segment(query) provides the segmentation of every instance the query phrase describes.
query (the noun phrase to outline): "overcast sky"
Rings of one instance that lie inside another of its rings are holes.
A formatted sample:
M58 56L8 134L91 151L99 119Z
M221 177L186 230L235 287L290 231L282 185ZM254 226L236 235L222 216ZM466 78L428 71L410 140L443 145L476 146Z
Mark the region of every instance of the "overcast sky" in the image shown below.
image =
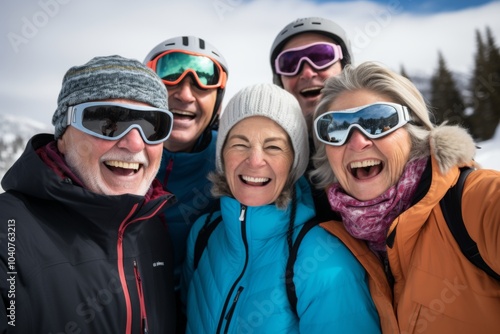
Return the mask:
M229 78L225 104L236 91L250 84L271 81L271 72L268 58L271 45L277 33L287 24L298 17L319 16L330 18L345 28L353 44L355 63L371 60L380 61L398 72L403 64L408 73L432 74L436 68L438 51L442 52L450 70L470 74L473 67L476 29L484 33L486 26L490 26L498 46L500 38L500 1L433 1L421 0L355 1L286 0L279 1L247 0L7 0L2 0L0 7L0 26L2 38L0 44L0 113L17 115L33 119L49 125L54 111L63 76L71 66L83 64L95 56L117 54L142 61L151 48L163 40L180 35L193 35L204 38L219 49L229 63Z

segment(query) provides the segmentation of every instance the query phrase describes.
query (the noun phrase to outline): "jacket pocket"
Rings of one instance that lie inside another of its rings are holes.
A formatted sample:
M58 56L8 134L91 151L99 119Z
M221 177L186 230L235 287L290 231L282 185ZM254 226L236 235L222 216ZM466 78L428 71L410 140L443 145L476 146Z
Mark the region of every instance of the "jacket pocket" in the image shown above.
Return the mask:
M416 268L413 268L406 284L405 290L398 304L398 317L400 324L401 334L412 333L438 333L441 329L446 328L449 330L455 329L459 332L463 332L465 326L471 325L477 315L474 314L473 306L477 301L471 293L471 289L461 280L457 277L451 278L445 278L437 276Z

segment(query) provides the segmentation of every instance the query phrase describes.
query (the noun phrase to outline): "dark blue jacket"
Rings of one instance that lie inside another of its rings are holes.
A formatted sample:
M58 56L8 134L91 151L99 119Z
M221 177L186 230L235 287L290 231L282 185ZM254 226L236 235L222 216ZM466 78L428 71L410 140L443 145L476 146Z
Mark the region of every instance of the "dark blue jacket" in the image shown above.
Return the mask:
M162 215L166 222L173 242L175 257L175 272L176 286L180 283L180 273L186 250L186 240L191 227L198 217L205 213L210 212L215 202L210 192L211 184L207 178L208 173L215 170L215 150L217 135L217 131L212 131L212 138L206 147L195 152L171 152L165 149L163 151L161 165L157 177L165 189L174 194L177 200L174 204L164 209Z

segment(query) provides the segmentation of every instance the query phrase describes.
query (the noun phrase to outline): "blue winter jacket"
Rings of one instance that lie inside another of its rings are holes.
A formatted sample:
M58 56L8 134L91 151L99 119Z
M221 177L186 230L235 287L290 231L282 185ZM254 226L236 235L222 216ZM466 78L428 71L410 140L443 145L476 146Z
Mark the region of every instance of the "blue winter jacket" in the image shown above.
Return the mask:
M186 246L186 240L191 227L198 217L205 213L210 212L215 201L210 192L211 184L207 178L207 174L215 169L215 151L217 132L212 130L212 138L207 147L200 151L194 152L173 152L163 149L161 164L157 176L164 188L175 195L177 202L167 208L163 212L162 217L168 225L170 235L172 240L174 251L175 276L176 286L180 285L180 273L185 254Z
M298 318L292 311L286 294L285 269L289 251L286 239L289 222L290 206L285 210L278 209L274 204L258 207L245 207L233 198L223 196L221 203L222 221L213 232L196 269L193 273L193 256L196 237L205 220L205 216L200 217L191 230L188 240L188 246L182 279L183 298L187 301L186 313L188 318L187 333L380 333L379 319L367 285L366 272L348 249L336 238L318 226L310 230L301 243L294 268L294 281L298 298L297 309ZM304 223L314 216L314 207L307 182L302 177L296 185L298 202L295 226L296 233ZM221 214L217 212L214 217Z

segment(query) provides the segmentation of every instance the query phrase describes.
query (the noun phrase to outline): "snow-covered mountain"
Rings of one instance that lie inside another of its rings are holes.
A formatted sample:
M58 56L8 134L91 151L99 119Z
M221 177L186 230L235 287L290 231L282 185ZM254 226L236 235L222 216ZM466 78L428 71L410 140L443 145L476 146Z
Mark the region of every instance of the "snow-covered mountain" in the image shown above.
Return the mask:
M46 132L51 133L53 129L42 123L33 120L12 115L0 114L0 180L2 179L5 173L19 156L20 156L24 149L28 140L36 133ZM0 192L4 192L3 191L0 186Z

